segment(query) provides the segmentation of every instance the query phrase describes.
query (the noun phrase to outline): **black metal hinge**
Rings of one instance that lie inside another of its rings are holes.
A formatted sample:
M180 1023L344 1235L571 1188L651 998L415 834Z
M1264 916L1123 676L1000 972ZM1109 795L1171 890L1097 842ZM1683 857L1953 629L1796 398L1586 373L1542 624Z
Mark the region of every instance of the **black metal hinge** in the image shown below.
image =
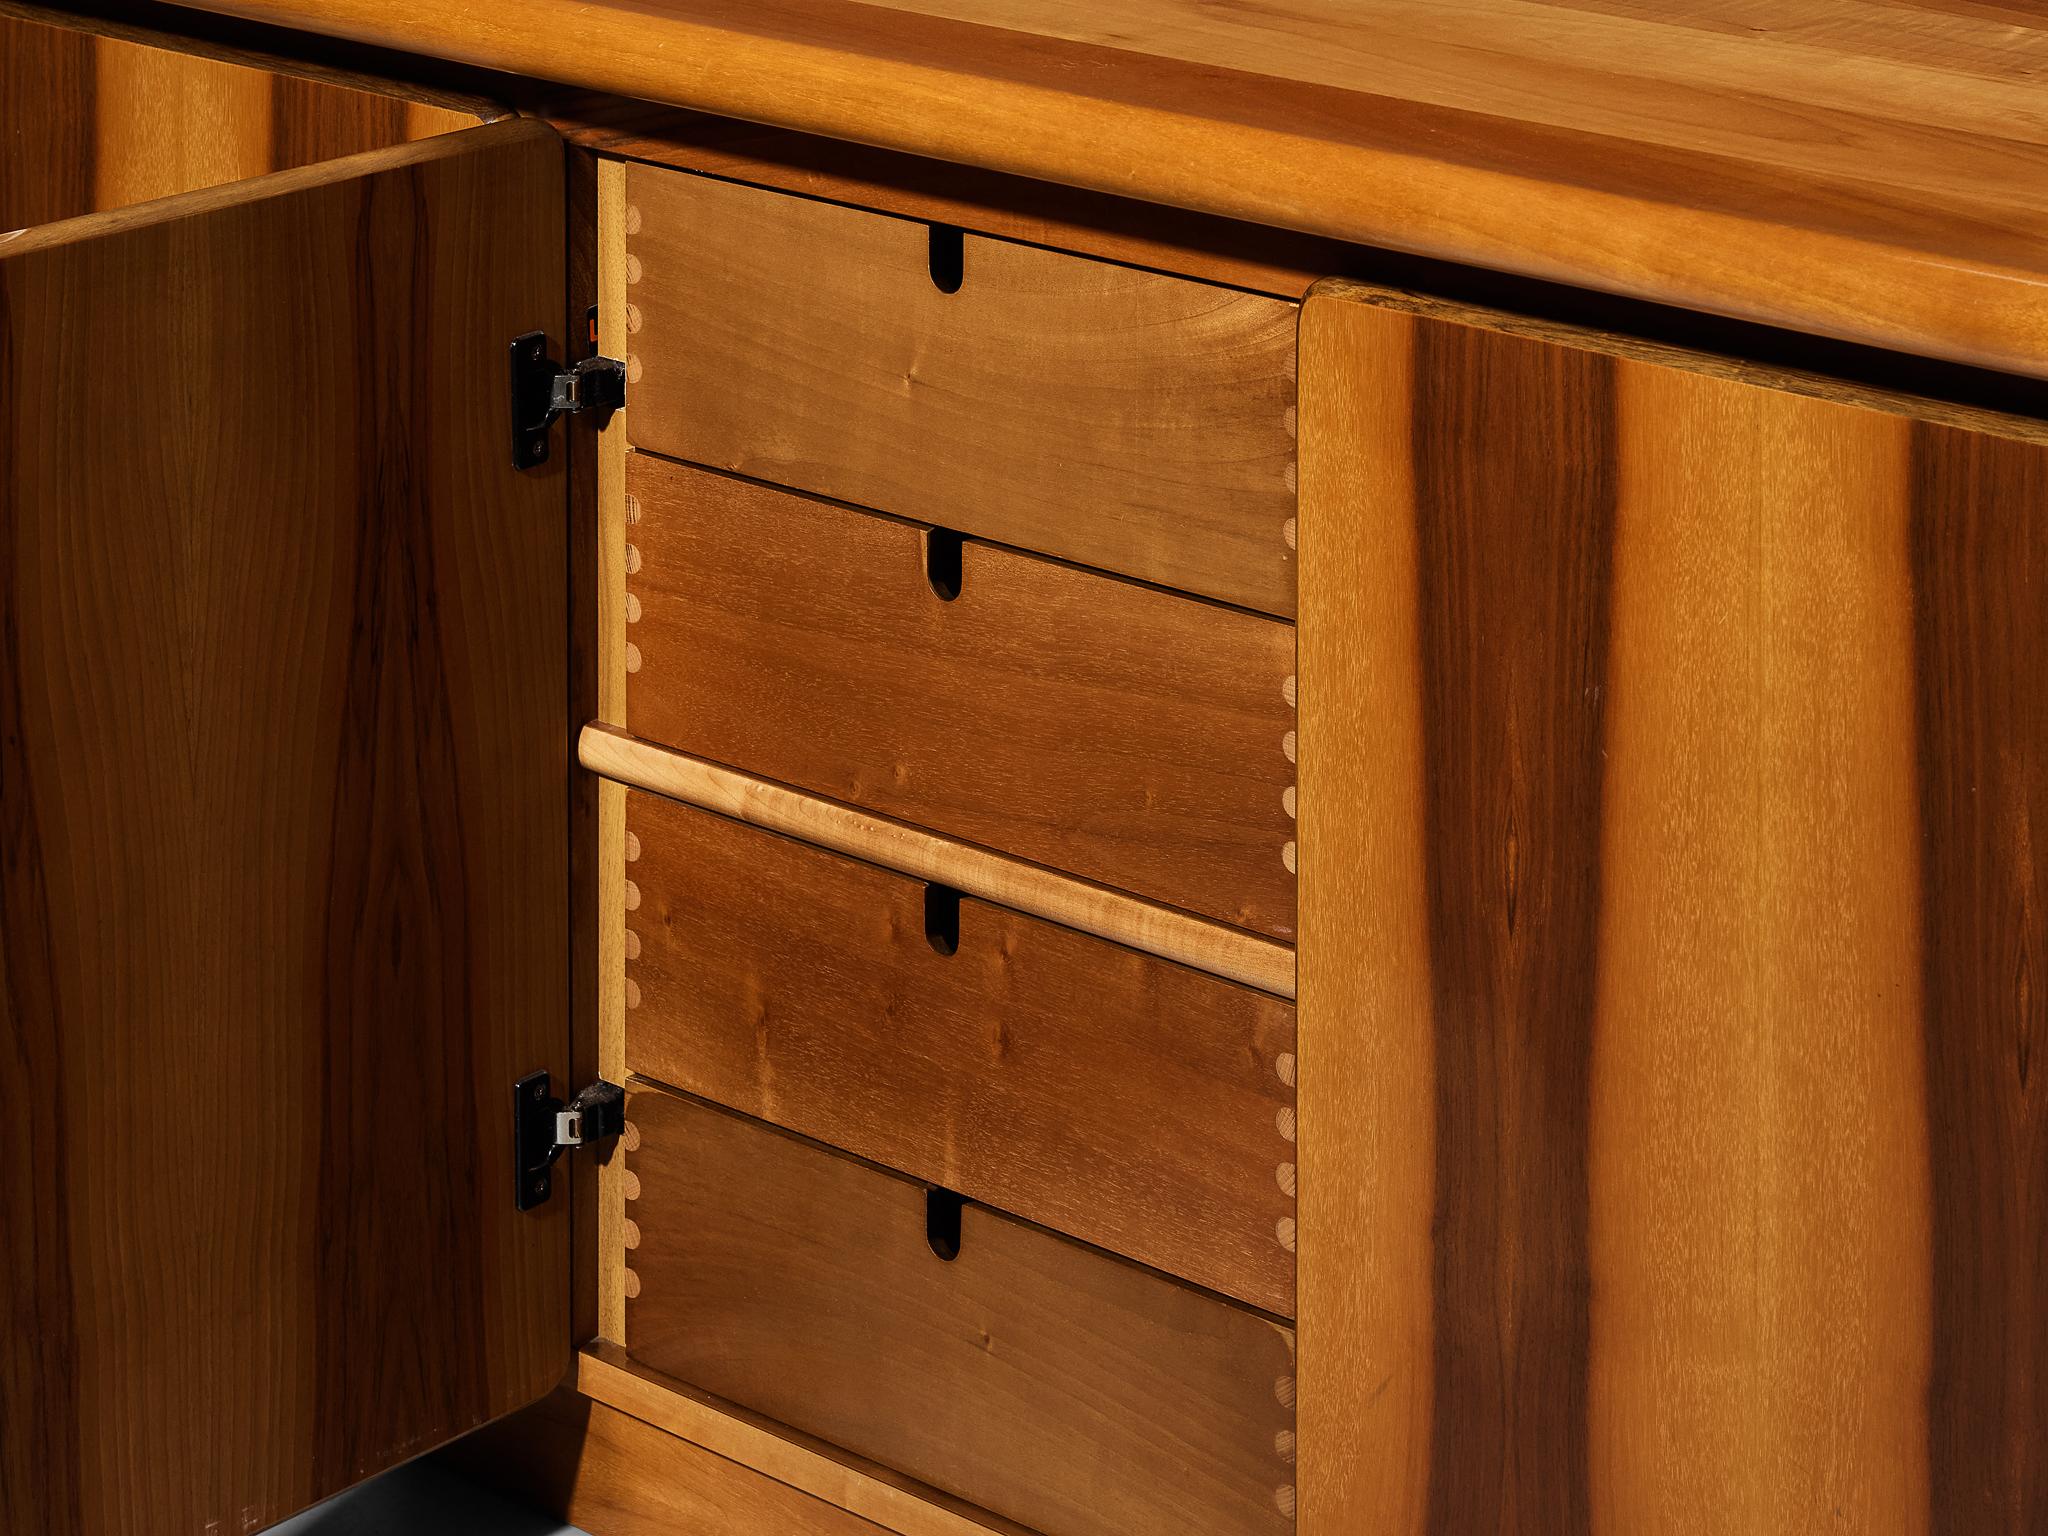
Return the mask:
M514 1086L516 1208L525 1212L547 1201L552 1192L552 1167L564 1151L608 1142L624 1132L626 1095L620 1086L601 1080L589 1084L566 1103L553 1095L550 1074L543 1070L522 1077Z
M510 345L511 372L512 456L515 469L533 468L548 461L551 423L560 415L586 411L595 413L596 424L602 429L613 412L625 405L626 369L620 360L594 355L565 367L548 356L546 333L537 331L517 337Z

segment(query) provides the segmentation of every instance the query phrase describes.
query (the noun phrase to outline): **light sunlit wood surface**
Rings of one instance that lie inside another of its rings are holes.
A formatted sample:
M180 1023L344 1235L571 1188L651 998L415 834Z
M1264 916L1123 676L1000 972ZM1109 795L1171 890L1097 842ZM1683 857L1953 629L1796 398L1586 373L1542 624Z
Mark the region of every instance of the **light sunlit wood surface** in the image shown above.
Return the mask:
M2040 81L2048 62L2048 27L2036 9L1972 0L1691 0L1668 6L1641 0L1302 0L1208 5L1200 0L775 0L640 0L565 7L548 0L504 0L487 8L440 0L394 9L384 0L208 0L208 8L507 69L538 77L1119 194L2036 374L2048 372L2048 128Z

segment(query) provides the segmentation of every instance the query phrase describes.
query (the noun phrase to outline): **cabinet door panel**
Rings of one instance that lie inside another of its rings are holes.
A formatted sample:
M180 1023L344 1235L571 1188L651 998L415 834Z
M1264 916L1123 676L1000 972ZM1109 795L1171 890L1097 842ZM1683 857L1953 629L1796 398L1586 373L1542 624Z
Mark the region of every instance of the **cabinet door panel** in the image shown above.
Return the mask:
M1307 301L1302 329L1300 1190L1301 1512L1307 1531L1386 1530L2015 1532L2048 1523L2048 1102L2031 1057L2045 1025L2035 957L2048 948L2048 867L2033 822L2048 815L2048 430L2040 423L1334 282Z
M250 1531L545 1393L567 1368L568 1225L565 1201L522 1216L513 1206L508 1093L519 1072L567 1067L565 492L560 471L514 472L507 443L506 343L563 313L561 148L545 128L510 123L24 234L0 255L0 1099L0 1530L60 1533Z

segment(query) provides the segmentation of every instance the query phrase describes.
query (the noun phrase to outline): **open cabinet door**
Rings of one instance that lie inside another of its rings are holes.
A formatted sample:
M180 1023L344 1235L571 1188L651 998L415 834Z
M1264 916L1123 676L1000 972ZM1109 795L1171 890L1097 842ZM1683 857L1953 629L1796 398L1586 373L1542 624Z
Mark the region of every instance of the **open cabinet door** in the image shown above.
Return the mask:
M544 126L512 122L0 238L0 1329L0 1532L250 1532L545 1393L568 1366L568 1202L515 1212L510 1092L521 1073L568 1070L566 480L558 467L511 467L507 344L522 331L558 330L564 304L562 151Z

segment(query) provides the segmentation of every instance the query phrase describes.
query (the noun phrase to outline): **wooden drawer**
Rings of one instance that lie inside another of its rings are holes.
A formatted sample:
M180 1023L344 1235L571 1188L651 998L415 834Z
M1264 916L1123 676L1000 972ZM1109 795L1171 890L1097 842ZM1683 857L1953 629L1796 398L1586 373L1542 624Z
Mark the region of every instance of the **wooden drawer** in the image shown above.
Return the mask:
M630 469L628 723L636 735L1288 941L1294 937L1293 626L970 540L958 550L958 597L943 601L927 577L927 534L913 525L633 454Z
M628 798L628 1068L1279 1313L1292 1315L1294 1280L1294 1006L1281 999L651 795Z
M946 1203L917 1184L698 1102L643 1088L629 1102L630 1256L628 1350L640 1362L1054 1536L1272 1536L1293 1527L1293 1334L1264 1317L971 1203L958 1210L956 1257L946 1261Z
M1295 304L978 235L961 236L958 291L938 286L949 232L904 219L636 164L627 171L631 434L636 446L820 493L1272 613L1294 613Z

